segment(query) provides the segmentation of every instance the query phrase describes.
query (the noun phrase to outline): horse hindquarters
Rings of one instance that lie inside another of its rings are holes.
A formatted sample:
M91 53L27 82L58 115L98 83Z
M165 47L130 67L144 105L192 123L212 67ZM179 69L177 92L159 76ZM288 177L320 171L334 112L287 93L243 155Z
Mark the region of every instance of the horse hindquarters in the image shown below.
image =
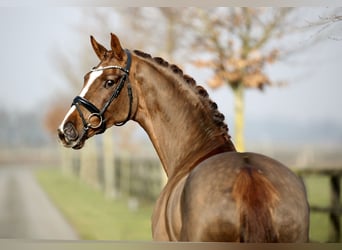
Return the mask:
M211 184L198 180L200 176L196 175L190 176L188 183L183 194L182 209L183 225L181 236L181 240L190 241L219 241L242 242L278 242L277 234L273 223L271 210L278 200L277 192L272 185L264 176L254 169L247 167L241 169L237 174L233 174L234 178L226 178L225 183L221 179L224 175L219 175L214 178L210 174L202 176ZM197 186L198 182L202 182L202 187Z
M272 211L279 199L278 194L271 182L257 170L249 166L243 167L237 176L233 187L232 194L235 199L237 208L237 213L239 217L239 242L278 242L277 232L275 230L274 223L272 217Z
M287 167L272 159L261 155L249 153L224 153L208 159L195 168L189 176L184 187L181 204L182 224L181 240L196 241L227 241L250 242L306 242L308 238L308 207L304 185Z

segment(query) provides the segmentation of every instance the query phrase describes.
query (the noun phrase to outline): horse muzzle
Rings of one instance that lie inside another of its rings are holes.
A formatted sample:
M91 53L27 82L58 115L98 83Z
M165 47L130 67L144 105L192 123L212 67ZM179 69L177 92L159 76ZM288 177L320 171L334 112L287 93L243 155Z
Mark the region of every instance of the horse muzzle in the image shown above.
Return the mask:
M75 127L71 122L67 122L63 127L64 128L58 128L57 133L58 131L58 138L61 144L65 147L76 149L79 149L83 147L84 143L84 141L80 140L79 133L78 133L76 128Z

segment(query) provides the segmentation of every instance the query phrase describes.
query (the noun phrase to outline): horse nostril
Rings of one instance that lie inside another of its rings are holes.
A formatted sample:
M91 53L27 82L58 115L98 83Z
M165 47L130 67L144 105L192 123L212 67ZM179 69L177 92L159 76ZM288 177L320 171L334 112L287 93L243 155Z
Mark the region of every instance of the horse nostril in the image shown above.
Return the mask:
M78 137L78 133L75 127L74 126L71 122L69 122L65 124L63 128L64 134L67 140L72 141L76 140Z

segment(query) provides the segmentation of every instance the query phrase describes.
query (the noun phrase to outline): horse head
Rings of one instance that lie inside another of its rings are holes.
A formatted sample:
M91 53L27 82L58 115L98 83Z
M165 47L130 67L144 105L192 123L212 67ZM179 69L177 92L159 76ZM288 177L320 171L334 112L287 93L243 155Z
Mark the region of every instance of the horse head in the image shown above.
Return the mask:
M133 116L135 108L133 104L136 103L133 96L129 76L132 58L130 52L122 48L119 40L116 35L111 34L111 50L107 50L104 46L100 44L91 36L90 38L92 46L97 56L100 60L100 63L84 76L84 85L79 95L74 98L70 109L58 129L58 135L61 142L64 146L76 149L82 148L86 140L96 134L102 133L108 128L114 125L120 126L126 123Z

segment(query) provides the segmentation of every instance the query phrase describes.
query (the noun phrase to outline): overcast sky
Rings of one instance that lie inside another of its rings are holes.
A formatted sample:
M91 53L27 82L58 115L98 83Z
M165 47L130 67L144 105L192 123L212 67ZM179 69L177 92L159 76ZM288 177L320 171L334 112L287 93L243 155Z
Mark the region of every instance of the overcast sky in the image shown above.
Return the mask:
M9 109L22 109L27 110L32 109L45 102L57 91L66 90L67 83L63 82L64 78L58 75L54 67L52 55L53 48L64 47L63 51L69 51L73 53L77 48L76 42L79 38L72 27L81 22L84 17L81 13L81 8L73 7L17 7L13 8L0 7L0 58L1 80L0 105ZM318 45L309 49L285 64L270 68L272 77L288 80L289 85L282 88L267 88L264 93L254 90L248 91L246 97L246 116L261 119L283 119L303 121L310 121L325 120L342 125L342 114L340 110L342 106L342 41L330 40L327 33L325 40ZM220 108L227 117L231 117L233 108L232 96L227 88L216 91L210 90L212 99L218 102ZM200 82L205 82L209 75L187 66L186 71ZM342 37L342 23L334 31ZM105 42L109 45L109 35ZM98 63L94 55L94 65ZM84 76L80 75L80 84ZM108 30L108 34L116 31Z

